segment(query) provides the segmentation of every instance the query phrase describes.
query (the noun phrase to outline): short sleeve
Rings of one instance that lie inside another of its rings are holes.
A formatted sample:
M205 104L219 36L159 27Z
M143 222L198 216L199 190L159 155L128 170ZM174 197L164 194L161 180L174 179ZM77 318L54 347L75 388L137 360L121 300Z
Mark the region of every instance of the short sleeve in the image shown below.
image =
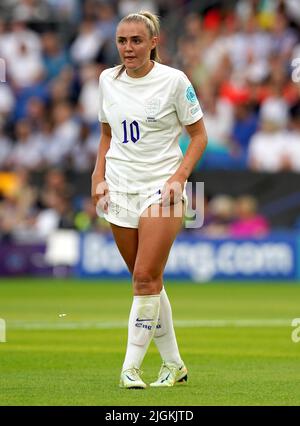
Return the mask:
M194 123L203 117L203 113L198 100L194 89L191 83L185 74L181 72L179 77L177 81L175 92L175 106L178 117L180 122L184 125L189 125Z
M99 88L98 92L99 100L99 105L98 120L101 122L107 123L108 121L105 115L103 108L103 89L102 84L103 86L102 72L99 79Z

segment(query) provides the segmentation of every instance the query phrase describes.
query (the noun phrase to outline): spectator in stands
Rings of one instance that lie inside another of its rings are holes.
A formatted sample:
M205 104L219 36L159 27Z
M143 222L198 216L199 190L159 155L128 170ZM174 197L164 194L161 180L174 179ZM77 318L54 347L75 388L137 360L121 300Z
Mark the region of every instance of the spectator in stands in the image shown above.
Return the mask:
M241 238L264 237L269 233L270 229L267 219L257 212L257 203L254 197L247 195L238 198L235 203L235 219L229 226L229 236L236 238Z
M96 15L97 23L96 21L97 28L103 36L103 46L102 46L97 59L101 62L111 67L118 63L119 59L118 54L115 43L115 34L118 21L113 5L109 1L105 1L101 0L100 4L96 5Z
M42 99L38 97L30 97L26 106L26 118L30 124L33 131L36 132L40 131L44 123L44 122L49 120L49 117L47 115L46 106L46 102Z
M291 121L291 125L290 123L291 130L287 136L286 145L287 154L288 160L288 169L295 172L300 173L300 103L296 103L291 109L290 111Z
M44 74L44 70L43 66L42 59L39 53L29 50L26 43L20 40L18 44L18 49L15 56L7 58L8 64L8 70L13 86L16 91L33 85L42 80Z
M215 87L206 87L201 90L201 103L205 113L205 123L207 130L209 142L207 146L216 149L224 147L228 147L233 125L233 109L231 104L225 99L219 98L217 90Z
M286 145L287 131L285 130L288 118L288 113L286 104L281 100L268 100L262 107L260 112L261 130L252 137L249 144L248 163L249 167L253 170L272 172L277 172L287 168L287 156Z
M234 108L232 103L224 97L219 97L215 88L206 88L200 92L202 93L200 100L205 112L204 121L207 129L208 139L208 145L201 164L201 167L212 169L239 169L245 167L245 155L242 150L236 144L232 138L232 134L234 126Z
M231 136L233 145L233 154L239 157L241 161L243 168L246 168L247 162L248 148L250 140L255 133L258 129L258 117L252 105L246 100L240 100L242 101L237 101L234 106L234 123Z
M57 168L48 170L44 177L44 182L40 192L40 203L48 205L47 199L48 195L52 196L52 194L58 194L61 196L65 196L69 198L73 196L74 192L72 186L68 180L67 180L65 172Z
M14 21L20 20L27 23L32 27L38 30L42 28L52 17L52 11L48 4L44 1L30 0L20 0L14 5L13 16Z
M45 71L45 78L48 82L58 77L63 69L69 65L70 63L68 56L66 52L62 47L57 34L53 32L45 32L41 37L42 46L43 52L43 63Z
M260 28L258 19L256 15L251 12L248 15L244 14L241 16L237 16L238 22L233 33L229 34L227 38L227 51L228 53L235 72L243 72L247 69L249 62L252 64L259 63L269 57L271 50L271 35Z
M45 204L44 209L37 211L35 215L29 220L21 222L19 226L13 231L14 238L18 240L34 242L45 242L50 235L58 229L74 229L73 220L73 213L70 207L69 199L66 197L57 193L48 194L47 200L47 204Z
M97 5L96 12L97 22L97 26L100 30L100 31L104 36L106 40L110 40L114 42L115 40L115 34L118 21L113 5L109 1L105 1L101 0L100 4Z
M0 20L0 57L3 58L4 58L3 47L2 48L4 42L5 45L5 39L7 36L7 26L5 20L4 20L1 15Z
M158 12L157 2L154 0L119 0L118 3L118 14L121 18L131 13L136 13L140 10L147 10L155 14L159 13Z
M184 19L184 35L189 38L194 40L197 41L201 40L202 34L202 28L200 16L196 13L194 12L190 12L192 13L187 14Z
M289 22L291 22L294 24L299 26L300 28L300 13L298 0L283 0L283 3L284 9L288 18L289 18Z
M58 229L74 229L74 212L72 206L72 200L68 195L64 194L57 194L54 198L54 202L53 207L58 215Z
M20 44L25 45L25 50L30 55L39 55L41 52L41 41L39 35L34 31L29 28L24 21L18 20L13 20L10 25L10 29L5 32L4 36L1 37L1 56L8 61L13 61L17 60L19 55L20 49Z
M84 172L91 171L95 162L96 157L98 149L99 141L99 133L93 132L91 131L91 127L86 123L83 122L81 126L79 135L78 139L74 143L74 147L71 152L72 169L78 172Z
M38 129L36 129L35 138L41 148L42 161L41 162L41 170L44 171L48 168L49 164L48 158L47 157L47 153L49 153L49 149L51 149L53 140L53 124L51 118L52 117L50 117L45 120L41 121L41 122Z
M0 121L0 171L4 169L8 166L8 161L11 153L12 147L12 141L4 134L3 129L3 125Z
M97 57L104 42L103 36L98 29L94 20L86 20L81 23L78 35L74 41L71 46L70 52L72 59L75 63L75 64L80 65L94 61Z
M275 15L274 23L272 31L272 40L271 38L272 45L272 49L273 53L283 61L283 65L288 65L289 59L291 57L292 51L294 47L299 39L294 29L290 28L288 22L286 15L282 11L278 11Z
M99 102L95 101L95 92L97 92L99 83L99 74L103 68L102 68L95 64L87 64L82 67L80 71L81 89L79 96L79 106L81 110L81 115L84 120L92 125L97 123L98 119Z
M218 238L223 238L228 236L229 232L229 227L234 217L234 213L235 203L234 198L228 195L223 194L214 197L209 201L206 210L204 226L200 232L211 237Z
M53 106L53 136L47 149L44 160L50 166L58 166L63 165L67 166L68 160L74 147L79 134L79 124L75 120L73 114L74 113L72 105L68 102L63 102L63 101Z
M59 76L51 81L49 85L51 108L54 109L53 106L59 103L68 102L73 102L73 93L74 73L72 68L64 68Z
M110 227L107 221L103 218L97 217L96 211L92 202L90 198L86 198L82 200L82 206L81 210L77 212L74 218L74 223L75 227L78 231L85 232L110 232Z
M194 39L189 36L181 36L178 41L178 52L173 61L173 64L182 69L189 77L196 87L203 87L207 80L209 75L209 71L205 64L203 63L202 58L202 53L201 46L198 40Z
M3 198L0 204L0 238L8 239L17 238L22 235L24 229L26 230L30 225L34 215L34 209L37 196L37 192L30 182L30 176L27 170L23 169L18 169L14 174L14 176L11 176L13 184L9 186L3 194Z
M32 131L32 127L27 119L24 119L17 122L16 127L16 142L12 150L8 160L11 167L15 169L22 167L31 170L35 170L39 169L42 163L42 152L43 148L40 143L36 136Z
M81 0L44 0L51 8L57 20L63 24L61 25L65 25L68 23L72 25L77 24L81 17ZM86 0L85 1L82 3L86 3Z
M4 84L7 82L1 81L0 82L0 120L9 120L10 117L15 105L15 96L13 92L8 84ZM6 74L6 70L4 70L5 75ZM6 75L5 78L6 80Z
M3 227L5 233L20 241L36 242L41 241L45 241L55 230L60 228L69 229L74 229L74 214L72 210L70 201L73 193L63 173L58 170L50 170L45 177L45 184L39 192L31 186L27 187L24 178L22 184L17 186L21 191L14 190L11 195L6 196L4 209L0 207L0 212L5 213L6 221L2 220ZM0 227L1 225L1 216L0 218ZM17 198L16 194L19 194Z

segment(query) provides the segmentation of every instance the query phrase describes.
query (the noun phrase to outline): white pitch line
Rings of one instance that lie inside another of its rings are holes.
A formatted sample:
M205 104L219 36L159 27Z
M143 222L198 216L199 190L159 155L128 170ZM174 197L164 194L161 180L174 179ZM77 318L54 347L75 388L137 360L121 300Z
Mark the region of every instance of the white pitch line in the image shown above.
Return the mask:
M120 329L127 328L127 321L97 322L99 321L72 321L58 320L53 322L43 321L7 321L7 330L73 330L96 329ZM287 319L254 319L218 320L214 319L208 320L183 320L173 321L176 328L218 328L235 327L239 328L256 327L291 327L291 320Z

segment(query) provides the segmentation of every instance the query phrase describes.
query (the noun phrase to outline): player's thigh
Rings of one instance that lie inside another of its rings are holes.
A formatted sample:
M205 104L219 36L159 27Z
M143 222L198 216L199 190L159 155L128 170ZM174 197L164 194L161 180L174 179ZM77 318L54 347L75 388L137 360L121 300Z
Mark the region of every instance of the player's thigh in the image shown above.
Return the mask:
M138 236L138 249L136 257L134 273L138 275L149 274L150 277L161 277L173 243L178 233L182 227L183 218L183 203L179 203L182 207L178 206L163 207L157 204L151 206L144 212L139 221ZM151 215L149 209L153 210ZM173 213L176 209L176 214Z
M115 241L120 252L120 253L124 260L131 274L133 273L137 253L138 245L138 230L133 228L121 227L111 223L111 227Z

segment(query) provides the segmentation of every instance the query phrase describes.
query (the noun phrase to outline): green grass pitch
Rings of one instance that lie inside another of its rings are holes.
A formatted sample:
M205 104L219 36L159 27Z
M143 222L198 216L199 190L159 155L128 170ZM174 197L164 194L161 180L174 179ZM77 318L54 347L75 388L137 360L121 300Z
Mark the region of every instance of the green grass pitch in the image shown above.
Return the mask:
M29 279L11 280L1 279L0 284L0 317L6 321L6 343L0 343L0 405L54 405L149 406L252 405L300 405L300 344L292 341L292 319L300 317L300 286L287 283L272 284L256 283L243 283L193 284L189 282L166 282L166 287L172 304L177 336L182 356L189 370L189 384L162 389L124 390L118 387L119 375L125 351L127 335L126 326L132 295L129 282L95 282L88 281ZM160 366L160 357L153 342L143 362L144 380L148 383L155 379Z

